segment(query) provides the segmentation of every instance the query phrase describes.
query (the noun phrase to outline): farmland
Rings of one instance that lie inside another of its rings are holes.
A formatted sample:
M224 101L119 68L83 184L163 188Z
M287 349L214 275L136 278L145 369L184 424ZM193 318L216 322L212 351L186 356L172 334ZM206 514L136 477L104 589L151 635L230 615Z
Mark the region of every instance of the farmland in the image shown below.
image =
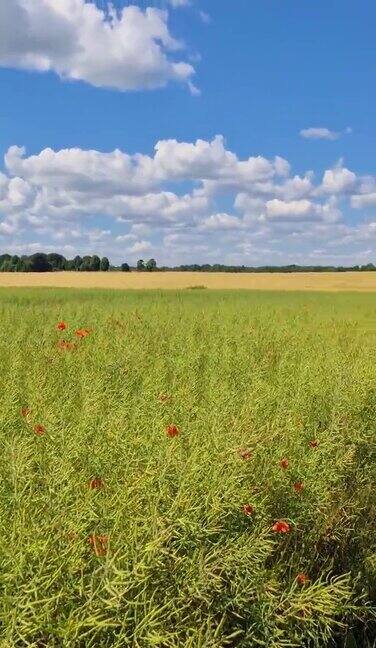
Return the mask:
M182 289L199 286L217 290L226 289L278 290L289 291L321 291L340 292L345 291L376 292L376 272L357 272L283 273L249 273L179 272L81 272L25 273L1 272L0 277L0 287L45 287L78 288L123 289Z
M29 287L0 289L0 435L1 450L0 511L1 537L0 578L0 648L28 646L51 647L221 648L349 646L371 648L376 579L375 504L372 489L375 481L376 361L376 300L373 292L286 292L234 290L109 290L129 286L129 282L171 280L171 274L119 275L124 284L112 283L114 273L97 273L93 280L107 282L106 290L75 290ZM373 290L376 273L357 273L357 277L332 276L332 282L347 282L347 289ZM76 281L79 286L84 272L24 276L24 281ZM206 283L210 279L201 275L188 276L175 289ZM303 291L306 277L286 277L295 289ZM265 282L259 275L237 276L240 282Z

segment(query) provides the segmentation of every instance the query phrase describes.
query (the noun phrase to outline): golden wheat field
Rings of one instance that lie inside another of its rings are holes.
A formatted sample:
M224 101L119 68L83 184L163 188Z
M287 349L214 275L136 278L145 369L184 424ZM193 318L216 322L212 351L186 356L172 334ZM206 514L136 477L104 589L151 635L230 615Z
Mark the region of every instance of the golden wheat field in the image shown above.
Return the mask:
M282 273L222 273L166 272L145 273L99 272L94 273L86 272L59 272L55 273L0 273L0 287L54 287L128 289L181 289L201 286L212 289L291 290L326 291L352 291L371 292L376 291L376 272L316 273L296 273L292 274Z

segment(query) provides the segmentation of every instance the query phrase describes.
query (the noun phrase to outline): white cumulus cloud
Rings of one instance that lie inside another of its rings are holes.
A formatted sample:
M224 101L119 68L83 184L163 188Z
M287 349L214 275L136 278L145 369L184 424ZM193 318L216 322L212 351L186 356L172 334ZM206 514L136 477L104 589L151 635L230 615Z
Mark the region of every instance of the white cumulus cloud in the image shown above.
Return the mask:
M357 209L361 209L371 207L376 207L376 192L371 193L354 195L351 198L351 206Z
M315 211L315 205L310 201L305 199L286 202L278 199L274 199L266 202L266 213L268 218L275 219L275 218L288 220L293 219L304 220L314 217Z
M368 237L373 242L373 228L366 225L359 216L351 226L345 226L346 207L371 208L376 202L376 180L374 176L358 176L344 166L342 160L333 168L324 170L322 181L315 182L313 172L291 175L289 162L278 156L270 159L256 155L242 158L227 148L223 137L218 136L210 141L202 139L190 143L173 139L157 141L152 155L117 150L106 152L76 148L57 150L47 148L29 157L23 147L11 146L5 156L5 171L0 174L0 247L15 251L39 244L39 249L104 254L117 260L134 259L143 254L157 255L161 263L187 263L191 261L266 262L268 258L301 263L317 250L323 250L323 259L333 241L356 247Z
M237 217L233 215L225 213L215 213L217 214L212 214L202 220L198 228L203 231L207 231L228 230L232 231L237 229L241 229L243 225L242 221Z
M320 139L332 141L339 139L343 134L350 134L352 131L352 129L348 127L343 131L334 131L329 129L325 127L311 127L300 130L300 134L302 138L308 139L312 139L316 140Z
M194 66L176 56L183 45L170 34L167 23L168 12L149 7L144 10L133 4L116 11L110 3L106 13L93 3L83 0L0 0L0 65L43 72L53 71L62 78L84 81L98 87L114 88L122 91L129 90L150 89L164 86L171 81L187 83L193 89L192 79Z
M335 168L326 170L323 176L323 179L321 187L322 191L333 194L352 192L356 184L357 178L355 173L342 166L341 161Z
M168 2L171 6L175 8L187 6L191 4L191 0L168 0Z
M132 254L141 253L149 251L152 247L151 243L150 242L145 240L140 240L142 241L136 241L133 245L128 248L128 252Z

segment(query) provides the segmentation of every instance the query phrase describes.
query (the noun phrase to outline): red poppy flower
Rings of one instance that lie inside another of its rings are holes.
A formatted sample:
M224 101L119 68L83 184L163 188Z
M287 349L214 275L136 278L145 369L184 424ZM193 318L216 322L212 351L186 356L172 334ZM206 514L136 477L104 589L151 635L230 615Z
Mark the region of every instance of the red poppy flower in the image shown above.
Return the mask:
M254 507L250 504L244 504L243 507L243 511L245 515L250 516L254 513Z
M101 478L97 477L90 479L88 486L89 484L90 489L102 489L104 486L104 482Z
M278 520L272 527L272 531L279 533L288 533L290 530L290 526L286 521L282 520Z
M283 469L287 469L289 465L289 462L287 458L283 458L280 462L280 467Z
M240 449L239 452L240 457L244 460L249 460L252 458L252 454L249 450L245 449Z
M169 438L173 438L178 436L180 432L176 425L172 424L171 424L167 426L166 431L167 435Z
M30 408L26 407L22 407L21 410L21 416L25 418L28 418L31 414L32 412Z
M96 556L104 556L107 554L108 546L108 535L99 535L91 534L88 539L89 543L92 547L92 549Z
M297 582L301 585L303 585L309 582L310 579L309 578L305 573L299 573L296 578Z
M45 428L46 427L41 424L36 424L34 427L34 431L36 435L40 436L44 435L46 430Z
M318 445L318 440L314 439L309 441L309 444L311 448L316 448Z
M62 350L74 350L76 347L75 343L69 341L63 340L59 340L57 344L58 348Z
M68 327L68 326L64 321L60 321L56 326L57 330L62 331L66 330Z
M81 339L86 337L91 333L91 329L86 328L82 328L75 331L75 335Z
M293 484L293 489L294 487L295 492L299 493L303 490L304 486L302 481L301 483L300 481Z

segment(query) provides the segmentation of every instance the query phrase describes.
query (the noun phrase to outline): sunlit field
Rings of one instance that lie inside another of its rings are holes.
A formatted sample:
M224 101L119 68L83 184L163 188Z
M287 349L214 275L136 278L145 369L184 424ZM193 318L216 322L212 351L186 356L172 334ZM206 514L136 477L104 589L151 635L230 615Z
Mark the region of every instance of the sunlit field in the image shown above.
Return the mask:
M1 426L0 483L0 647L123 648L322 647L371 648L374 644L374 606L376 578L375 507L376 341L376 299L373 293L316 293L188 290L152 291L21 289L0 289Z
M216 290L225 289L279 290L288 291L345 291L376 292L376 272L351 272L279 273L262 273L166 272L56 272L38 273L0 272L0 287L59 287L115 289L183 289L191 287L202 286Z

